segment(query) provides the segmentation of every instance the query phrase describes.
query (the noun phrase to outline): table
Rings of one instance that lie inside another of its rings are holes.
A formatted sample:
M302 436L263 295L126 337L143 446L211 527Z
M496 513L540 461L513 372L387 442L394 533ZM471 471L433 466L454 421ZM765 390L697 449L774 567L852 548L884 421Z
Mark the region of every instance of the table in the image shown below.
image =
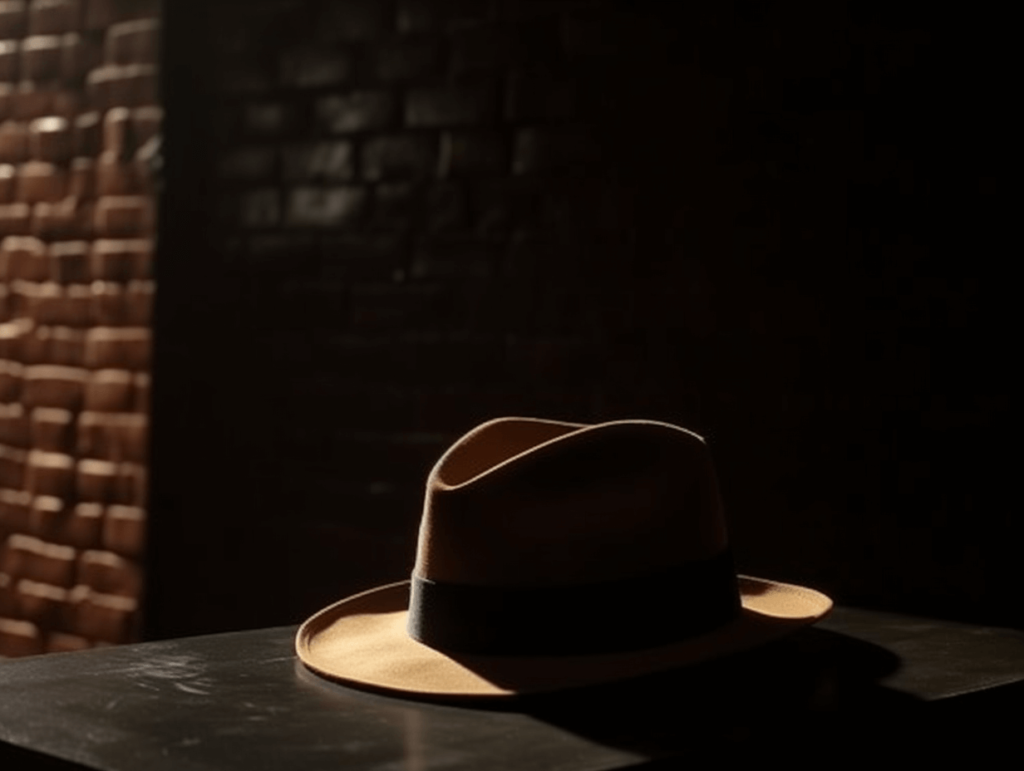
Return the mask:
M850 608L838 608L820 624L760 650L707 665L616 685L533 699L498 708L415 702L346 688L311 675L293 656L294 626L122 646L0 662L0 769L92 768L104 771L232 769L345 769L385 771L556 769L564 771L693 767L693 758L761 762L768 756L819 762L823 756L904 752L939 758L954 748L996 756L1014 741L1024 709L1024 633Z

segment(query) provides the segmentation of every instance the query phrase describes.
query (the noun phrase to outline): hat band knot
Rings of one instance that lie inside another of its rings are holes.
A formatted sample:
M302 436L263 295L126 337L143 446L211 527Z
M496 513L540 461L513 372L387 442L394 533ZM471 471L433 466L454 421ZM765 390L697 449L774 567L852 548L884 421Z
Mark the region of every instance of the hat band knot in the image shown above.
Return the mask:
M731 551L727 549L709 560L687 562L667 571L610 582L554 587L496 587L439 582L416 576L412 577L407 632L412 638L437 650L486 655L572 655L610 653L657 647L693 637L724 625L739 615L741 603Z

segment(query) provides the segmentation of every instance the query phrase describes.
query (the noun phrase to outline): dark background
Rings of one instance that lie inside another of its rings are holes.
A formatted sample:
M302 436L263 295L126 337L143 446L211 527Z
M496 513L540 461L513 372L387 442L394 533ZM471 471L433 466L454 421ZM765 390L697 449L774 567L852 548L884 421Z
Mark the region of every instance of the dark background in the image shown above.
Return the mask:
M707 2L682 11L665 2L460 0L179 0L165 5L163 84L166 118L155 332L152 486L147 635L157 637L290 623L351 592L408 576L426 473L449 441L489 417L518 414L588 422L627 417L654 418L687 426L706 436L716 460L739 567L745 572L814 585L842 602L1022 627L1019 507L1008 492L1013 454L1008 423L1011 361L1009 204L1005 173L1007 91L999 19L962 18L949 25L906 4Z

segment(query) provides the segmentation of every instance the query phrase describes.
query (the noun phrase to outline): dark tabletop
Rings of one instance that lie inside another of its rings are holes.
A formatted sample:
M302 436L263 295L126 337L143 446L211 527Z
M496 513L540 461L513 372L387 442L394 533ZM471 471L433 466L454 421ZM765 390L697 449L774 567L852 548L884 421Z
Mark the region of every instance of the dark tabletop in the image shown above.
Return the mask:
M62 760L105 771L220 769L347 769L425 771L429 769L548 769L590 771L599 769L692 767L693 759L780 756L790 761L842 754L908 752L919 758L926 748L937 758L957 744L977 754L1000 753L999 743L1013 739L1024 708L1024 633L839 607L827 620L764 649L706 665L625 683L483 708L478 705L415 702L346 688L315 677L295 660L291 627L165 641L0 662L0 768L73 768Z

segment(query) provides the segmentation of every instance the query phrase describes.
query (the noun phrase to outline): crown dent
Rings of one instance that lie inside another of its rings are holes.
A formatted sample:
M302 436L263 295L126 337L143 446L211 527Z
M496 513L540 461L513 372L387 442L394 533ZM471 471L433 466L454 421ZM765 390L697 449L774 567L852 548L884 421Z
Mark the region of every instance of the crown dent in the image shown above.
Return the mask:
M421 577L453 583L512 586L570 585L622 579L717 555L728 546L714 468L705 444L696 434L666 424L642 421L623 421L592 426L509 419L488 423L459 440L438 463L428 482L415 573Z

